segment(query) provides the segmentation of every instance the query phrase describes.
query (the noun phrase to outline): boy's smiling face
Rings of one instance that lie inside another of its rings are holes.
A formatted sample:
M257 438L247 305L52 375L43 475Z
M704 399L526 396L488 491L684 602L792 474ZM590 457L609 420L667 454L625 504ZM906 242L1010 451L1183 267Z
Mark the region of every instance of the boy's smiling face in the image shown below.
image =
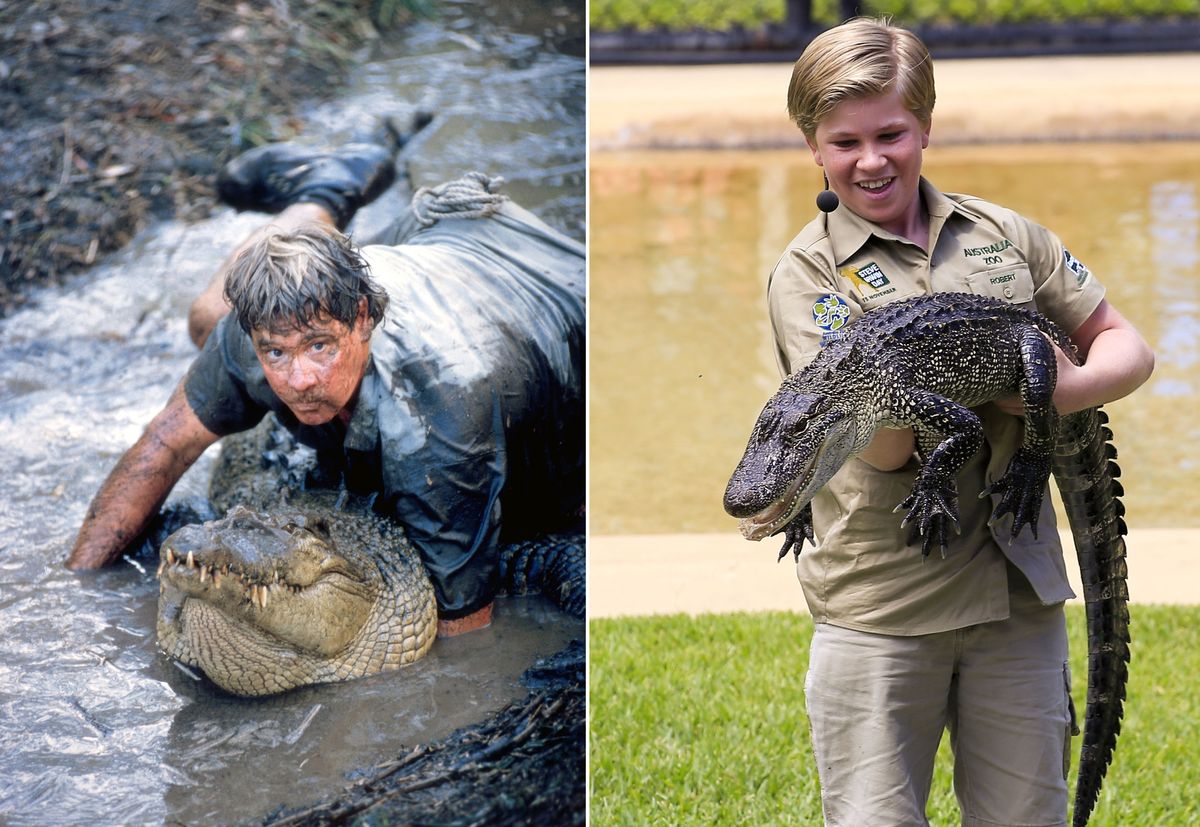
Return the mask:
M860 216L891 232L924 245L927 239L917 237L926 223L920 202L919 191L923 149L929 145L930 125L922 125L915 115L904 106L900 93L893 90L882 95L863 98L850 98L837 105L818 125L813 139L808 142L816 163L824 168L832 189L844 205Z

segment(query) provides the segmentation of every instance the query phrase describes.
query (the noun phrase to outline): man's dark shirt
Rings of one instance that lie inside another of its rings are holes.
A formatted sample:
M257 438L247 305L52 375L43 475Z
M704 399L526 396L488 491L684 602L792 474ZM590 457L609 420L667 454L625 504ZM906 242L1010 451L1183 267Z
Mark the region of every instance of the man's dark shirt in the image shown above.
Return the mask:
M388 291L391 304L371 339L371 356L349 425L302 426L269 388L250 340L233 318L223 319L184 380L189 404L205 426L221 436L252 427L270 410L305 443L317 449L321 468L358 493L380 492L375 507L404 525L433 577L443 618L463 616L487 604L494 594L498 542L556 528L578 512L584 498L584 249L515 205L507 204L489 219L444 219L393 247L369 246L362 249L375 281Z

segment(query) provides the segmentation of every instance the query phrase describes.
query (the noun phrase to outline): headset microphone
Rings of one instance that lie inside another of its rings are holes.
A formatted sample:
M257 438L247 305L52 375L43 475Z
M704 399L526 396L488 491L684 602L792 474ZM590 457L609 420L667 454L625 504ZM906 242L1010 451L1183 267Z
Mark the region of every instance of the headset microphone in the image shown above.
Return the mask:
M825 189L819 193L816 199L816 204L819 210L826 213L830 213L837 209L840 202L836 193L829 189L828 177L825 174L824 179Z

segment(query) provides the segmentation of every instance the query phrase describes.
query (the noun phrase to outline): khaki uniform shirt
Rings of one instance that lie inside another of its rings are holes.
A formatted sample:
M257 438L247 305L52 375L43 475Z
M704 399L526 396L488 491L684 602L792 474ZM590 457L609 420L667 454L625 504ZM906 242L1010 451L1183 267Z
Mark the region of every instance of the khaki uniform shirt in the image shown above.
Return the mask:
M908 532L893 509L909 494L918 466L915 459L899 470L884 473L853 457L812 500L817 549L806 548L797 562L798 575L814 620L869 632L899 635L932 634L1009 616L1008 562L1023 572L1042 602L1049 605L1074 596L1069 586L1049 492L1044 500L1036 541L1027 528L1009 545L1010 515L991 530L986 523L995 505L977 495L1004 472L1022 437L1022 421L987 403L976 410L984 425L985 445L957 477L962 534L951 534L947 556L923 559L918 546L906 546ZM1040 310L1070 334L1100 305L1105 290L1053 233L1013 212L973 197L942 194L922 178L920 192L930 218L929 252L862 219L845 207L816 217L789 245L771 273L767 294L778 363L785 376L807 364L823 346L863 312L886 303L932 292L958 291L982 294Z

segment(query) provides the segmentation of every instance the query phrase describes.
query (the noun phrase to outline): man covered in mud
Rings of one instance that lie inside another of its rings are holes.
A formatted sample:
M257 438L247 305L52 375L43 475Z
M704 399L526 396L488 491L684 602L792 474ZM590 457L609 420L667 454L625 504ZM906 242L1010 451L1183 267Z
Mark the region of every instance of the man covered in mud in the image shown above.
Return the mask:
M150 522L183 472L219 437L254 427L269 411L316 452L323 482L376 496L375 509L403 525L431 575L439 605L439 636L458 634L488 625L496 587L498 542L565 527L580 513L583 491L584 249L497 193L494 181L475 173L436 188L418 190L409 211L389 230L391 244L356 247L341 233L357 209L383 191L393 180L395 147L367 143L321 154L290 144L269 145L244 154L224 168L217 184L223 200L236 207L277 213L269 225L255 232L227 259L189 313L189 333L202 350L164 408L117 464L93 500L66 565L74 569L95 568L114 561Z

